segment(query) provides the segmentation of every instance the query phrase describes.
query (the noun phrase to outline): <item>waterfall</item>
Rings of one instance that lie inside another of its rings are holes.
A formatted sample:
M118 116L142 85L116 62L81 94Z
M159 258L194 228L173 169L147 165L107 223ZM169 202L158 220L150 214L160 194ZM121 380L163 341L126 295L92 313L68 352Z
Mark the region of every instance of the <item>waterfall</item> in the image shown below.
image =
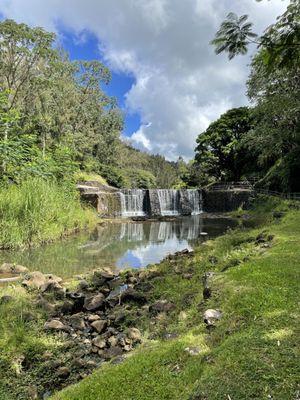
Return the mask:
M202 195L200 190L196 189L183 189L179 190L175 189L123 189L119 191L120 203L121 217L140 217L148 215L157 216L196 215L202 213Z
M124 189L120 192L121 206L121 214L123 217L144 216L146 215L144 203L146 192L146 190L140 189Z
M188 199L190 204L190 207L192 211L192 215L196 215L201 213L202 211L202 193L197 189L188 189L187 191L188 195Z
M163 216L169 216L178 215L179 213L179 191L174 189L159 189L157 190L159 202L161 214Z

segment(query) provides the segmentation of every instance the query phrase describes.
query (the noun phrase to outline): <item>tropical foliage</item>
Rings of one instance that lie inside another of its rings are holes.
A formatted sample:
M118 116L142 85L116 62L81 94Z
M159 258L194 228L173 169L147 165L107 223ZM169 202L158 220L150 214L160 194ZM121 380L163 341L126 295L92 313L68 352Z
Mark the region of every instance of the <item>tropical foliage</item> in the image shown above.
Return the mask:
M71 61L66 53L61 49L56 47L55 35L40 28L31 28L24 24L18 24L10 19L0 22L0 181L18 183L29 177L35 176L59 179L72 178L78 169L92 173L103 172L112 185L127 186L152 187L157 184L172 186L176 180L176 164L168 163L162 156L151 156L135 150L129 145L121 142L120 135L123 125L123 117L114 98L107 96L104 89L111 79L111 74L107 67L97 60L87 61Z
M300 79L300 4L298 0L292 0L285 11L273 25L269 26L260 37L252 31L252 23L248 21L248 16L237 17L234 13L230 13L222 24L212 43L215 47L217 53L227 52L230 59L237 55L246 53L251 42L256 42L258 50L252 59L250 76L248 82L248 96L253 105L251 109L251 126L248 125L242 136L230 136L226 129L226 121L225 116L231 115L234 110L230 111L210 126L204 134L199 136L195 159L201 169L209 168L215 179L228 179L232 177L251 176L254 172L260 179L260 184L267 188L288 192L293 191L300 191ZM236 125L242 124L244 118L240 115L236 115ZM239 162L235 165L237 174L229 174L233 169L234 162ZM220 146L222 157L222 167L219 163L220 155ZM221 125L225 120L225 126Z

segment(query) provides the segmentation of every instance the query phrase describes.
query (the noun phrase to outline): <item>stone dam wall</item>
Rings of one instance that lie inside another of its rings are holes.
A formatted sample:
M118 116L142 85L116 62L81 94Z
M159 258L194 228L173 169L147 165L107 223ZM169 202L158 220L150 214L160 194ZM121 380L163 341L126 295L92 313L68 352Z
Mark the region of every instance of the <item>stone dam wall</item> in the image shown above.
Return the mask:
M222 190L200 189L118 189L110 187L98 186L93 187L90 183L85 185L83 184L78 185L81 195L82 200L97 209L100 216L109 218L122 217L150 217L173 216L199 214L203 212L226 212L235 210L240 207L247 208L250 200L255 193L249 189L234 189Z

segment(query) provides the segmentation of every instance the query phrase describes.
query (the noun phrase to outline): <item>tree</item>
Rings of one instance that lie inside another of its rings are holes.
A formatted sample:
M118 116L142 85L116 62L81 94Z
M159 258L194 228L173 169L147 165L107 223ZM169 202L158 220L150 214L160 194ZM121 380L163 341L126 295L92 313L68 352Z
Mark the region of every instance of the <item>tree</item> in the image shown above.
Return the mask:
M225 113L216 121L210 124L206 131L200 134L197 139L197 144L195 158L198 168L202 171L218 180L229 180L238 181L245 172L249 172L247 167L253 162L253 158L246 150L242 143L242 139L247 135L252 127L252 122L251 111L246 107L231 109Z
M259 50L263 50L263 59L269 70L288 65L299 63L300 33L300 4L299 0L291 0L285 13L278 18L277 22L267 28L261 37L252 31L253 24L247 21L249 16L243 14L240 18L234 13L229 13L226 20L222 22L220 27L211 43L215 46L215 50L217 54L224 52L228 53L229 60L237 55L242 54L246 54L250 43L256 44Z

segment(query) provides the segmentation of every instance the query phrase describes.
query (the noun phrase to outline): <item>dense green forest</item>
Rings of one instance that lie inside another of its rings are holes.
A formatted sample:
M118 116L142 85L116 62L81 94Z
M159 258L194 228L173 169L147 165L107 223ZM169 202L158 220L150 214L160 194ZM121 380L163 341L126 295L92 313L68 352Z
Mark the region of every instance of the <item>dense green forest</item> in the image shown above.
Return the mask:
M121 187L170 187L177 184L177 164L166 161L162 156L149 155L134 149L119 138L123 127L123 116L117 105L116 100L106 95L104 88L111 78L110 70L99 61L71 61L67 53L56 45L56 36L40 28L31 28L24 24L18 24L10 19L0 23L0 112L1 130L0 153L1 183L11 182L18 183L31 177L66 179L72 180L78 171L103 175L109 184Z

